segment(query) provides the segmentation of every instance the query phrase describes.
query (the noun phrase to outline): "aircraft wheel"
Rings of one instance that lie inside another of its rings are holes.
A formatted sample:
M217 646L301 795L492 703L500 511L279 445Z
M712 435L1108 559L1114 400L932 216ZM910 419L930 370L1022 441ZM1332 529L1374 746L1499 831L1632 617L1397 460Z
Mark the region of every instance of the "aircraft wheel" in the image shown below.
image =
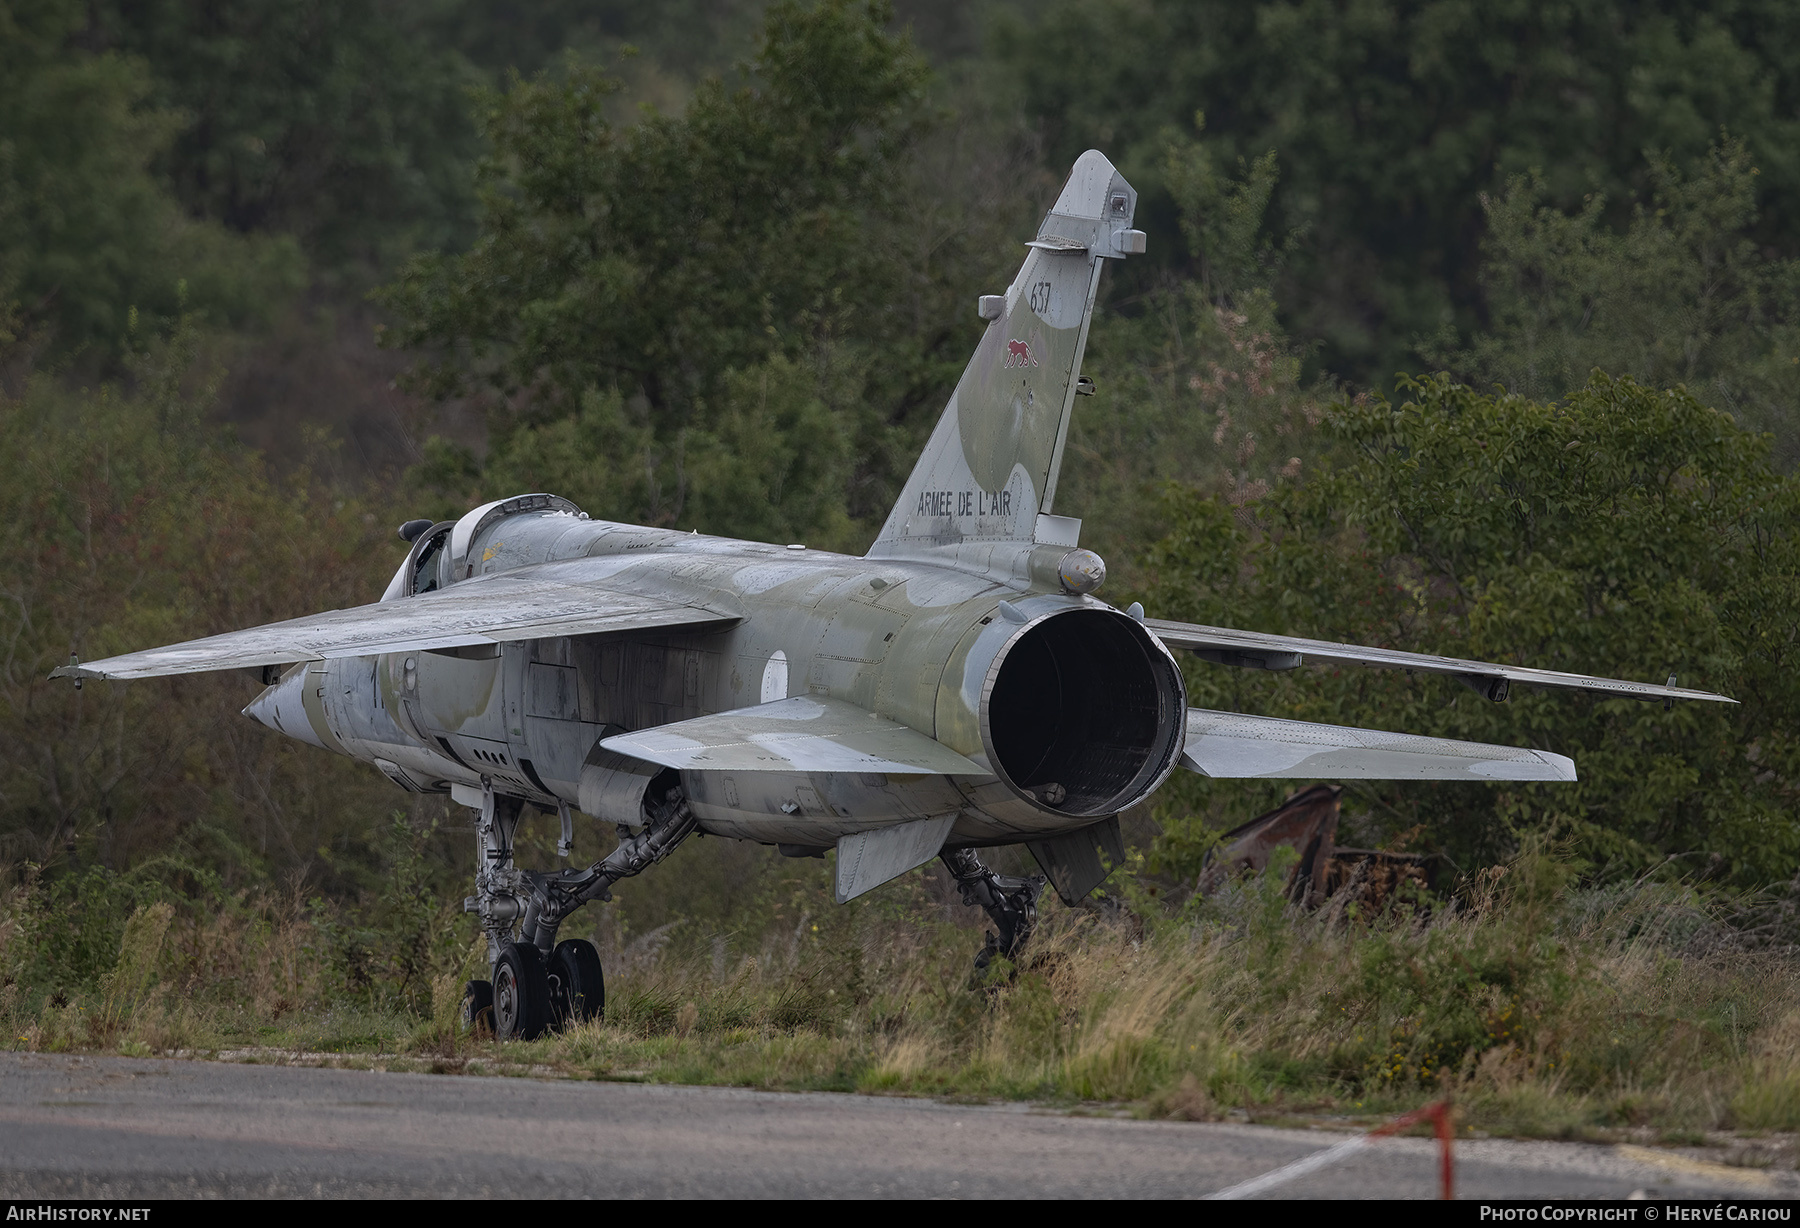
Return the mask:
M493 986L494 999L493 1014L496 1035L503 1040L517 1039L530 1040L541 1036L550 1024L550 989L543 956L536 947L528 943L507 943L502 948L494 969Z
M558 943L550 960L549 973L551 988L553 1026L560 1028L573 1023L584 1023L600 1017L603 1011L605 996L603 969L597 952L591 941L572 939Z
M486 1037L494 1033L494 991L492 983L486 980L471 980L465 984L460 1016L460 1032Z

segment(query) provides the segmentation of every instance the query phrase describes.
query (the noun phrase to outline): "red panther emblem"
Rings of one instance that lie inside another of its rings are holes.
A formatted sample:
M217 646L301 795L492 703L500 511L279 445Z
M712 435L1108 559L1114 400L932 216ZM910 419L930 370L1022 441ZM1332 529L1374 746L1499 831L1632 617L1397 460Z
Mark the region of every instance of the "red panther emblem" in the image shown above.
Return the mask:
M1008 355L1003 365L1008 368L1034 366L1040 365L1031 353L1028 343L1017 340L1007 340Z

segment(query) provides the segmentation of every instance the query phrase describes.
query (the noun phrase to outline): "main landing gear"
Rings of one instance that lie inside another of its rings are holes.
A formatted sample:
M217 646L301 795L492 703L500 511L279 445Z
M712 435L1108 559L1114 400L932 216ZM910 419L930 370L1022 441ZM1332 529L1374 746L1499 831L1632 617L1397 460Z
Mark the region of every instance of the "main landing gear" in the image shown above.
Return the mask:
M542 953L533 944L506 942L495 964L493 975L493 1012L496 1034L502 1038L535 1038L548 1029L550 1022L550 987Z
M999 932L988 931L983 949L974 959L977 972L985 970L996 956L1013 960L1035 927L1037 916L1036 903L1048 879L1038 875L1018 877L1000 875L987 868L970 848L942 851L941 858L957 882L962 901L965 905L982 907Z
M694 830L697 823L678 784L644 801L644 825L636 832L621 824L619 844L612 853L584 870L522 871L513 863L513 836L525 803L494 792L490 785L485 789L477 823L479 859L475 895L464 900L464 911L478 914L487 935L493 980L467 982L462 1007L464 1030L510 1039L534 1039L547 1031L599 1018L605 998L603 968L594 944L580 939L556 940L561 921L591 899L610 899L609 886L660 861ZM570 828L565 803L560 851L567 855Z

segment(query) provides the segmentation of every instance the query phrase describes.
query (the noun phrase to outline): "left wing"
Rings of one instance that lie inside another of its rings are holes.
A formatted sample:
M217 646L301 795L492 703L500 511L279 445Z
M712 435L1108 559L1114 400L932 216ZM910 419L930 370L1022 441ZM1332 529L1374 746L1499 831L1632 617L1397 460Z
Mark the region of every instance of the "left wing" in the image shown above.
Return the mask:
M667 598L605 589L540 577L498 575L463 581L443 590L280 622L172 645L59 668L51 677L133 679L415 650L419 651L610 631L704 625L717 628L741 621L737 616Z
M1451 675L1467 683L1491 700L1505 700L1511 684L1579 690L1642 700L1698 700L1731 703L1738 702L1722 695L1669 685L1635 682L1400 651L1145 618L1144 626L1171 648L1185 648L1218 663L1273 670L1293 669L1308 660Z
M1577 779L1573 760L1553 752L1189 708L1182 765L1205 776L1222 778L1341 779L1415 779L1481 782L1516 781L1573 781Z
M866 772L898 774L992 776L992 772L924 734L843 700L821 697L799 696L602 739L600 745L618 753L681 770L714 771Z

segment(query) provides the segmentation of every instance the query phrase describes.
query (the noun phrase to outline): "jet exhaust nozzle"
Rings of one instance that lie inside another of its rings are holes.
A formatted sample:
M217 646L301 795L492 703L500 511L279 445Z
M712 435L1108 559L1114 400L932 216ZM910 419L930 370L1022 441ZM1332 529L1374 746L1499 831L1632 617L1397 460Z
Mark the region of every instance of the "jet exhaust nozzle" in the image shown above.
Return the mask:
M992 763L1009 786L1039 805L1066 814L1097 817L1119 813L1147 797L1176 767L1184 744L1186 697L1181 675L1170 654L1139 623L1111 609L1071 609L1029 623L1007 642L989 666L981 712L982 737Z

